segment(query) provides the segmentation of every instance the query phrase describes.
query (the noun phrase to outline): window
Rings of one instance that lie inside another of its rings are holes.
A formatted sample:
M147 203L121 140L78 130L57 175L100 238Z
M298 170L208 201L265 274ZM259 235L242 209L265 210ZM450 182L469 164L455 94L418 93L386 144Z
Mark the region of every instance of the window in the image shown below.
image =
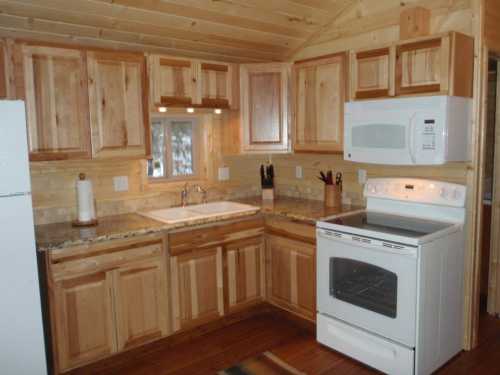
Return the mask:
M152 160L148 160L148 177L155 179L181 179L197 177L199 172L200 134L200 129L198 122L195 118L154 118L151 123L152 145Z

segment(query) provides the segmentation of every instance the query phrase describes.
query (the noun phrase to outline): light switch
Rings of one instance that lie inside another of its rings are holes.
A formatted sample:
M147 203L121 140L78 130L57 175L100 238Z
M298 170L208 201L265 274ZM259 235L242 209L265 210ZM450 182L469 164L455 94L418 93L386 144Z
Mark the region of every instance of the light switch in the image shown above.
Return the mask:
M218 170L218 177L219 181L225 181L229 180L230 176L230 174L229 167L219 167Z
M298 179L303 179L303 170L302 166L296 166L295 172L297 180Z
M114 191L117 192L125 192L129 190L128 181L128 176L114 176L113 179Z
M366 183L367 177L367 171L363 169L358 169L358 182L360 185L364 185Z

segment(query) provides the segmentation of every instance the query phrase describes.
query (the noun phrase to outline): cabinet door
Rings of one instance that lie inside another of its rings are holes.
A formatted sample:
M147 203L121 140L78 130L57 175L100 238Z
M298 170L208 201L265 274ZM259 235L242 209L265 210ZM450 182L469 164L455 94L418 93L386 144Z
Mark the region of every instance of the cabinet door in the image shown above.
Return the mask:
M270 302L310 319L314 319L316 312L316 296L315 249L313 245L297 241L275 236L269 236L266 246L267 270L267 296Z
M112 273L100 272L94 274L62 280L55 283L53 308L55 319L55 329L59 366L63 370L104 357L116 351L115 322L112 304Z
M201 102L198 94L199 80L199 64L191 60L165 56L155 55L149 55L150 82L152 101L155 106L187 106Z
M204 250L198 250L170 258L173 318L173 325L174 331L187 328L198 325L217 318L224 314L223 278L222 261L222 249L218 247Z
M96 158L119 157L145 157L149 152L149 130L147 98L145 94L145 61L143 55L111 52L88 52L89 89L93 155Z
M264 271L263 266L264 256L263 251L264 247L261 239L252 239L238 242L227 247L226 254L226 273L227 281L225 285L227 286L227 304L230 311L248 306L261 300L265 293L264 289Z
M332 57L299 63L295 63L296 91L296 126L294 150L298 152L341 152L343 148L343 117L346 89L346 57L344 53Z
M352 63L351 82L351 88L353 99L367 99L394 96L394 68L395 52L394 48L383 48L381 49L357 52L351 54Z
M232 70L232 66L228 64L224 64L201 62L201 90L202 106L212 108L229 108L231 104L232 90L231 84Z
M91 158L90 134L88 104L87 75L84 52L77 50L36 46L24 46L23 51L26 105L29 140L30 160L51 160Z
M396 81L396 95L428 93L448 93L449 83L450 51L450 39L448 35L446 37L401 45L397 47Z
M120 351L166 335L168 331L168 323L169 315L168 310L166 280L166 272L163 258L131 264L114 271L115 299L117 322L118 345Z
M289 150L288 117L288 98L289 64L272 63L270 64L253 64L241 65L240 69L241 85L241 112L243 151L250 152L285 152Z

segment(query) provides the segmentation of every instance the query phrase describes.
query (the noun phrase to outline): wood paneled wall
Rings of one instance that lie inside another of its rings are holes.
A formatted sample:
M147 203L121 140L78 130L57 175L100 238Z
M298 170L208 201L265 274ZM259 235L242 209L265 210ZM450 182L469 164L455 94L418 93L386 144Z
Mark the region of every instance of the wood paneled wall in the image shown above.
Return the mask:
M484 29L486 42L489 48L496 53L500 53L500 27L497 26L500 24L500 2L497 0L484 0L485 8L485 27Z

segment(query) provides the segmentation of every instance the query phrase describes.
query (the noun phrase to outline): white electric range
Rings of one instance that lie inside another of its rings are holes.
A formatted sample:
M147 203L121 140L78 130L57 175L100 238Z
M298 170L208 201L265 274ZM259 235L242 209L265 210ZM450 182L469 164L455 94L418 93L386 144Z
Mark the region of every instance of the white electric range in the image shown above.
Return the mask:
M463 227L464 223L466 190L464 186L436 181L413 179L390 178L368 180L364 192L367 202L366 210L317 222L317 341L382 371L391 374L428 374L440 367L462 349L463 274L465 241Z

